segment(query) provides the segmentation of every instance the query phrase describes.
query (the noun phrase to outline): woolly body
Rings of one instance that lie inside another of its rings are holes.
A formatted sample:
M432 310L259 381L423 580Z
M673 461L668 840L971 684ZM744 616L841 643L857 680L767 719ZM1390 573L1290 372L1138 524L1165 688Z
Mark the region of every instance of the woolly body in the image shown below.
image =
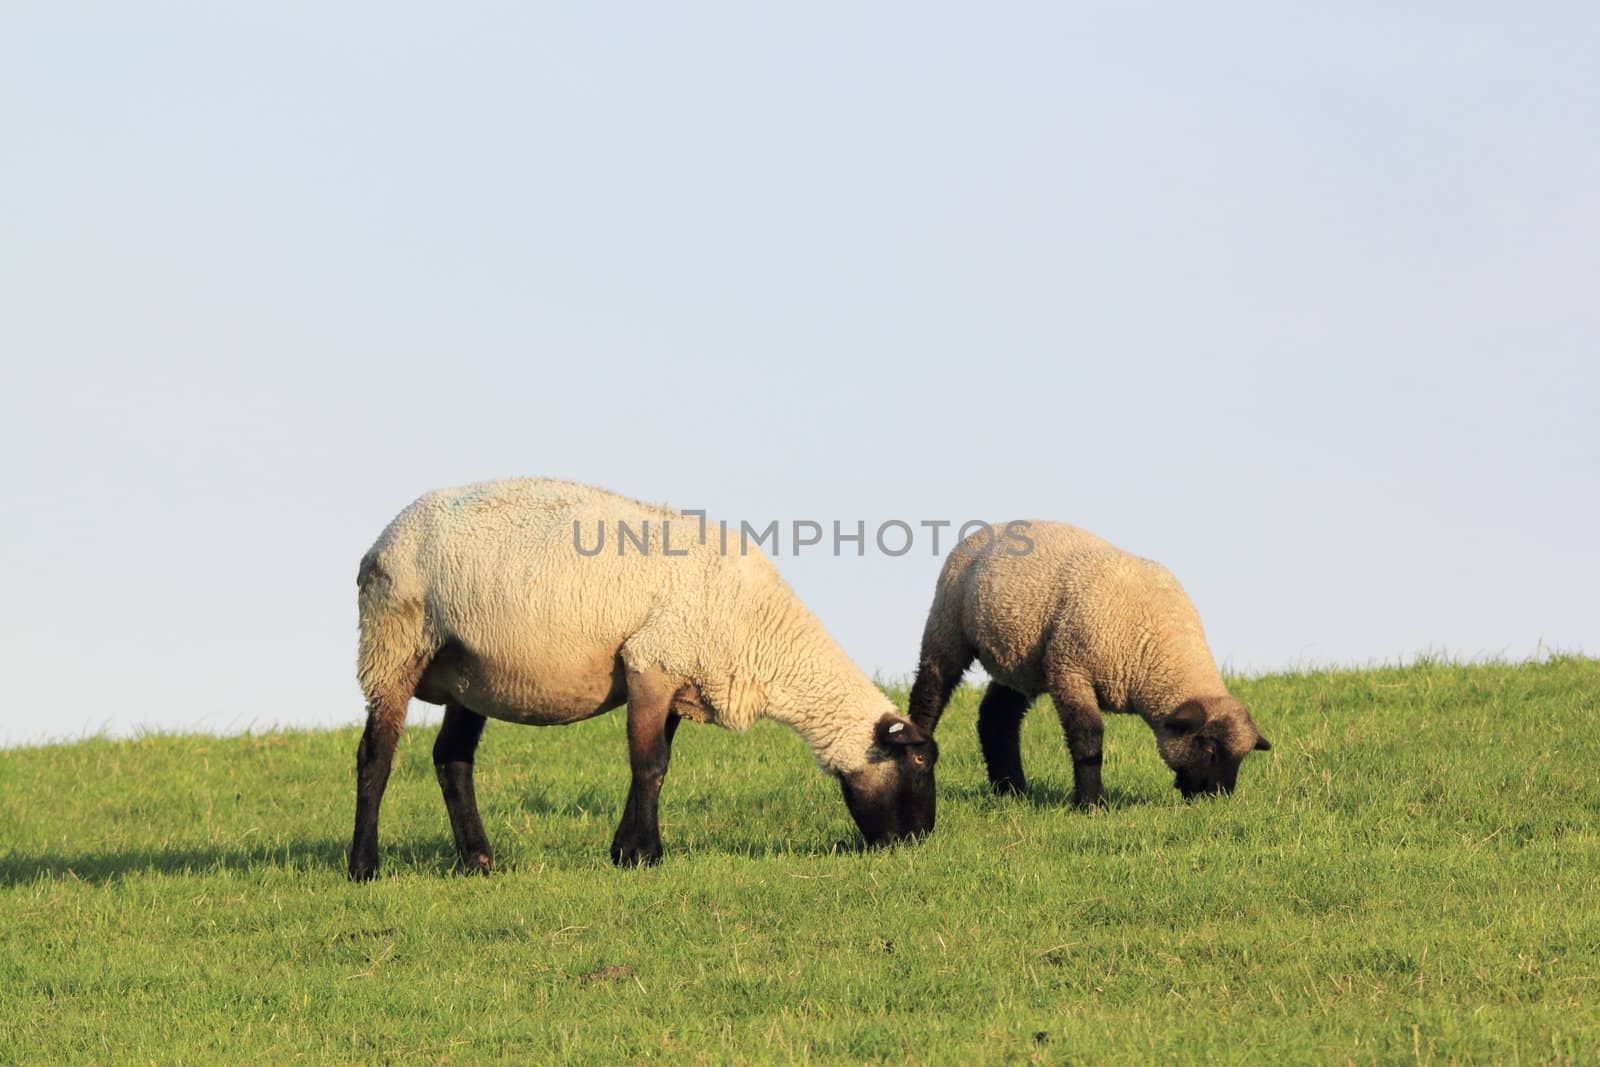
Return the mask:
M1016 555L996 536L978 532L953 549L942 570L922 641L925 655L969 648L992 678L1031 697L1050 691L1052 677L1092 689L1100 707L1158 720L1187 699L1228 694L1207 644L1200 619L1181 585L1165 567L1119 549L1086 530L1059 523L1034 521L1025 524L1032 550Z
M795 727L827 771L854 771L866 763L876 721L895 706L850 660L799 600L759 547L722 553L714 523L702 545L698 519L585 485L543 478L484 483L427 493L393 519L361 563L361 681L370 698L417 657L431 660L415 695L431 703L459 703L491 718L536 725L567 724L623 704L625 670L656 667L685 683L673 702L679 714L742 732L764 714ZM592 557L578 552L593 550L604 530L604 546Z

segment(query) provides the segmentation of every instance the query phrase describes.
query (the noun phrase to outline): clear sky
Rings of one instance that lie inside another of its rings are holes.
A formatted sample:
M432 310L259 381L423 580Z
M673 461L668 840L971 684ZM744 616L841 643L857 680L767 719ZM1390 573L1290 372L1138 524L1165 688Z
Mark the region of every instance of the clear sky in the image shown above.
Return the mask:
M514 474L555 474L740 520L862 521L1040 517L1076 522L1173 568L1197 603L1219 660L1238 670L1392 661L1424 652L1521 658L1552 648L1600 653L1600 66L1600 7L1576 4L909 4L705 5L9 4L0 41L0 446L5 457L5 686L0 743L143 728L223 730L361 721L355 677L355 566L384 523L424 489ZM779 567L862 668L909 675L938 564L924 540L903 558L784 554Z

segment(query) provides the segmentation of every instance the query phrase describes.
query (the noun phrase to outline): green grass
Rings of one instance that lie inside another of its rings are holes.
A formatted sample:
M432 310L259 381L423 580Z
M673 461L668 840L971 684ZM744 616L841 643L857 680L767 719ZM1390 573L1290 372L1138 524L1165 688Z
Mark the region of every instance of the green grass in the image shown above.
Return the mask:
M1452 665L1280 675L1236 683L1276 750L1247 759L1235 797L1183 804L1142 723L1119 717L1108 723L1105 775L1113 806L1095 815L1069 810L1070 771L1049 705L1037 705L1024 730L1031 799L989 798L973 732L976 694L963 690L943 721L938 833L919 846L863 854L834 783L819 773L795 735L767 722L742 737L686 723L663 795L664 865L644 871L613 870L605 855L627 784L622 715L549 731L490 723L479 758L479 792L501 871L487 880L454 876L446 819L430 765L431 728L406 736L384 807L380 880L351 886L342 873L353 804L354 730L224 738L159 736L0 751L0 1062L574 1061L1255 1062L1598 1062L1600 1051L1600 661L1566 658L1519 666Z

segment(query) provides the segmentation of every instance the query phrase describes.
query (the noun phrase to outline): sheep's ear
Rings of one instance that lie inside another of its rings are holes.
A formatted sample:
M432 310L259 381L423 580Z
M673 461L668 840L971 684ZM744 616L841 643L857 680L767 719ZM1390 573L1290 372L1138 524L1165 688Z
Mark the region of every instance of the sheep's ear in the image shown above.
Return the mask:
M925 742L929 739L917 726L901 716L890 714L886 714L878 721L875 732L876 743L887 748L917 744Z
M1199 701L1192 700L1182 704L1171 712L1163 721L1163 725L1169 730L1180 735L1196 732L1205 725L1206 715L1204 707Z
M1263 736L1258 734L1254 747L1255 751L1270 751L1273 745Z

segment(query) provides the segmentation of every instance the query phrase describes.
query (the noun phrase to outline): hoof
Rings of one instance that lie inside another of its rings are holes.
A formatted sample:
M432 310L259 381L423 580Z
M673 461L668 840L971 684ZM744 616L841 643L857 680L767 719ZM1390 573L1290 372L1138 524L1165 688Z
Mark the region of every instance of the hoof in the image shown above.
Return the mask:
M611 850L611 857L614 864L621 867L653 866L661 863L662 851L660 844L644 845L614 843Z
M493 865L492 853L486 850L472 852L461 857L461 867L462 873L472 875L486 875L491 872Z
M1106 809L1109 805L1105 794L1101 792L1087 797L1074 796L1074 803L1077 808L1084 811L1089 811L1097 809Z
M1022 795L1026 793L1027 789L1025 781L1020 778L1007 777L994 780L990 783L995 796L1003 796Z
M370 881L376 876L378 868L375 862L356 861L352 860L348 867L348 879L353 882L365 882Z

